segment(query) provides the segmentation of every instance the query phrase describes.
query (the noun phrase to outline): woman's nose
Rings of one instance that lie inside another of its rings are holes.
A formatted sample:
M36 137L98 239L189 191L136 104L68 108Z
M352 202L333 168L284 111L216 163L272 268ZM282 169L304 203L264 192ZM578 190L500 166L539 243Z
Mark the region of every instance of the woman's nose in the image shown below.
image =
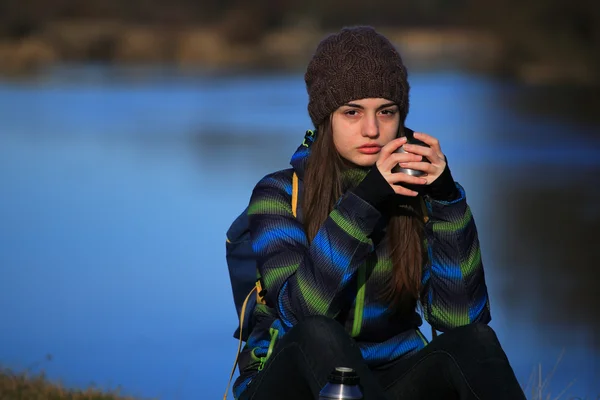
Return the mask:
M364 121L363 132L363 136L371 138L376 138L379 134L379 130L378 123L377 119L375 115L366 115L363 121Z

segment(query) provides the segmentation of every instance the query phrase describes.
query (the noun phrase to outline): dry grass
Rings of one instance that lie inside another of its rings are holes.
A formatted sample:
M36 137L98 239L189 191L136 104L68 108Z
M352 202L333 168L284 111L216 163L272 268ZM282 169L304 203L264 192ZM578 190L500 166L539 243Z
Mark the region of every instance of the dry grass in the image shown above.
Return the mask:
M0 366L0 400L142 400L134 397L120 395L119 388L112 390L102 390L92 386L84 389L65 388L61 383L51 382L46 378L44 372L32 373L32 369L36 368L39 363L24 372L18 373ZM549 384L557 369L564 355L563 349L551 371L544 378L541 363L534 367L526 386L523 388L529 400L559 400L575 382L574 380L558 394L554 396L549 391ZM46 361L51 361L52 357L47 355Z
M571 381L561 392L554 396L548 391L549 384L557 369L564 355L564 348L558 358L554 366L545 378L543 378L541 363L534 367L527 384L524 389L526 395L529 391L529 400L559 400L575 382L575 380Z
M60 382L50 382L46 377L45 372L32 373L30 367L27 371L21 372L16 372L0 366L0 400L140 400L133 397L119 395L119 388L112 390L102 390L92 386L85 389L67 388L63 386ZM45 360L50 361L52 356L47 356Z

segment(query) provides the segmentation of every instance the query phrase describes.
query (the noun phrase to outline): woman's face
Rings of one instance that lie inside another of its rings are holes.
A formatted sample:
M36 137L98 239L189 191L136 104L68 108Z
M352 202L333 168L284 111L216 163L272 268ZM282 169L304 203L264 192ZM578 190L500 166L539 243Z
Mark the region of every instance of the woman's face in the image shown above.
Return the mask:
M338 108L332 115L332 125L334 145L341 156L345 159L359 166L373 166L379 157L381 147L397 137L400 120L398 106L391 101L381 98L368 98L352 101Z

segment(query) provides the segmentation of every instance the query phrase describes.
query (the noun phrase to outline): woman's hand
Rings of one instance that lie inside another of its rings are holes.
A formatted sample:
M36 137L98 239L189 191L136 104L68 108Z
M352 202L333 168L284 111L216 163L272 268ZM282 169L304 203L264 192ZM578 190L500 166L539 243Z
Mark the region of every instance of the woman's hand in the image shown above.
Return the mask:
M405 144L403 149L410 153L425 157L429 162L407 160L399 163L401 167L411 169L423 171L427 175L421 176L426 180L425 184L429 185L435 181L442 173L446 166L446 158L442 152L438 139L424 133L414 132L414 137L430 146L428 147L417 145Z
M406 143L406 137L402 137L393 140L381 148L380 156L376 163L377 168L386 181L388 182L396 194L415 197L419 193L397 184L425 185L429 182L425 177L416 177L400 172L391 172L398 164L407 163L411 165L430 164L420 162L423 158L422 156L412 152L404 153L394 153L397 149Z

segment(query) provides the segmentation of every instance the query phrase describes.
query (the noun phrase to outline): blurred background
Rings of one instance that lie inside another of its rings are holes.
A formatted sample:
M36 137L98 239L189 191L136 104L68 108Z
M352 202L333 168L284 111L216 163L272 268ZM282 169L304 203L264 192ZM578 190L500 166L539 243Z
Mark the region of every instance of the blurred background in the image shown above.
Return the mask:
M600 226L600 17L592 0L487 0L328 1L298 0L129 0L0 0L0 353L0 365L18 371L41 371L70 387L122 388L123 393L139 397L167 399L216 399L224 393L238 343L232 337L236 322L224 253L226 229L247 203L253 186L265 174L285 167L310 124L302 72L321 37L346 25L371 24L398 45L408 67L412 101L407 126L439 137L455 177L465 188L477 222L492 305L492 323L529 398L596 399L600 394L600 293L596 279L599 263L596 249Z

